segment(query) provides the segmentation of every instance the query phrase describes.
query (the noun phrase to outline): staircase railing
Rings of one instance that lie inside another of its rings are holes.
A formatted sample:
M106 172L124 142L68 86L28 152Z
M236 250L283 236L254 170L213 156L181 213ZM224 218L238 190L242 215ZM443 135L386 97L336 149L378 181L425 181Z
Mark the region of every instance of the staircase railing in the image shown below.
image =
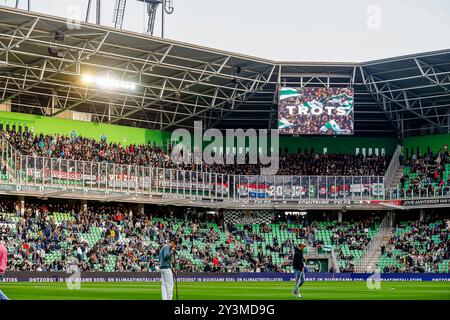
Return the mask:
M388 212L385 217L381 223L377 232L368 244L364 250L362 255L359 261L355 265L355 271L361 273L365 272L369 261L369 258L372 257L375 250L379 250L383 240L386 234L392 230L393 224L393 216L391 212Z
M333 247L331 247L331 252L333 263L333 268L335 273L340 273L339 267L336 255Z
M1 171L6 165L6 173L8 177L8 182L16 182L17 180L16 174L18 173L17 169L20 164L21 154L8 140L4 133L5 132L0 132L0 159Z
M389 165L386 171L385 176L384 183L385 181L385 190L389 190L391 182L398 167L400 162L399 158L402 153L402 146L398 145L393 155Z

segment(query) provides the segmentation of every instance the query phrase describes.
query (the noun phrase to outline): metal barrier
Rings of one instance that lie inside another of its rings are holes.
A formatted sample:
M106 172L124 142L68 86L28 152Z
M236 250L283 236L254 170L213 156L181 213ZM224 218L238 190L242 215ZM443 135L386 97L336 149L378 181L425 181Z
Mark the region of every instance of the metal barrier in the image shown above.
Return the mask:
M212 199L229 201L254 200L278 200L289 201L312 200L340 201L347 200L385 200L385 178L381 176L276 176L234 175L222 174L209 171L196 171L180 170L173 168L159 168L151 166L143 166L125 165L103 162L96 162L22 155L10 144L4 136L0 136L1 144L1 163L7 167L7 173L3 177L3 183L11 183L23 186L46 187L57 189L79 191L84 193L95 192L103 192L111 194L159 195L168 197Z
M431 199L450 198L450 186L445 185L441 186L436 185L434 186L431 184L427 184L418 189L409 189L393 188L389 189L389 195L390 199L395 200L414 200L427 199Z
M366 200L383 200L387 199L398 200L440 199L450 197L450 186L424 186L414 191L397 188L385 189L395 170L400 146L398 146L392 161L385 176L267 176L231 175L199 170L193 171L147 166L119 165L120 164L28 156L20 154L3 135L0 135L0 152L1 180L0 189L12 188L13 185L58 190L70 190L86 193L104 193L114 195L155 195L171 198L218 200L231 202L276 200L287 201L321 201L334 202Z

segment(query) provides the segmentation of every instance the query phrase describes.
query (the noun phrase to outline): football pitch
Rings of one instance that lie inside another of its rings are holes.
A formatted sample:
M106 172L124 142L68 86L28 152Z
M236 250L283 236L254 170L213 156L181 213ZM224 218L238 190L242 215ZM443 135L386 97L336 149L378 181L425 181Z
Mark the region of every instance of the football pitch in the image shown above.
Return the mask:
M293 288L293 282L210 282L206 283L192 282L178 282L179 300L450 300L450 282L382 282L380 289L368 289L365 282L306 282L301 289L302 299L296 298L291 292ZM161 300L160 282L141 283L130 283L120 282L98 283L87 282L81 284L81 288L69 290L64 282L54 283L0 283L0 289L12 300ZM174 300L177 298L174 289Z

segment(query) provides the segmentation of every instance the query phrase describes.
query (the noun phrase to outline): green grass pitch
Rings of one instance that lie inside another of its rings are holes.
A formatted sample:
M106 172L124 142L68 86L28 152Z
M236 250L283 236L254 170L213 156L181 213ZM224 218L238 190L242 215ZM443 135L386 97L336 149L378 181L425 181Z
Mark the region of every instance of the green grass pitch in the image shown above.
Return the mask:
M64 282L62 283L0 283L1 290L12 300L135 300L160 299L160 282L148 283L81 283L80 290L69 290ZM364 282L306 282L301 290L304 300L355 300L359 299L366 300L450 300L450 282L382 282L380 289L369 290ZM191 282L178 282L179 300L238 300L242 299L255 300L294 300L298 299L291 293L293 287L293 282L211 282L207 283Z

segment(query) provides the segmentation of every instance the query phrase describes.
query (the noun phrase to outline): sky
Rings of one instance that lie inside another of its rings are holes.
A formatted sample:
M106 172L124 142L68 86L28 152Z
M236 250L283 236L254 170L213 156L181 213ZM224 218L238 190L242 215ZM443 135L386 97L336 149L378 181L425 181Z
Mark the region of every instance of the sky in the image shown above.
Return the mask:
M450 0L276 0L173 0L175 9L172 15L166 17L165 38L279 61L291 61L360 62L416 53L450 48ZM88 0L31 0L31 10L53 15L67 17L76 13L83 21ZM144 33L146 24L144 5L136 0L128 0L125 15L123 29ZM102 24L112 26L112 20L115 0L102 0ZM161 11L158 11L155 35L160 36ZM0 0L0 5L15 6L15 0ZM89 22L95 22L95 0L93 4ZM20 8L26 9L28 0L21 0Z

